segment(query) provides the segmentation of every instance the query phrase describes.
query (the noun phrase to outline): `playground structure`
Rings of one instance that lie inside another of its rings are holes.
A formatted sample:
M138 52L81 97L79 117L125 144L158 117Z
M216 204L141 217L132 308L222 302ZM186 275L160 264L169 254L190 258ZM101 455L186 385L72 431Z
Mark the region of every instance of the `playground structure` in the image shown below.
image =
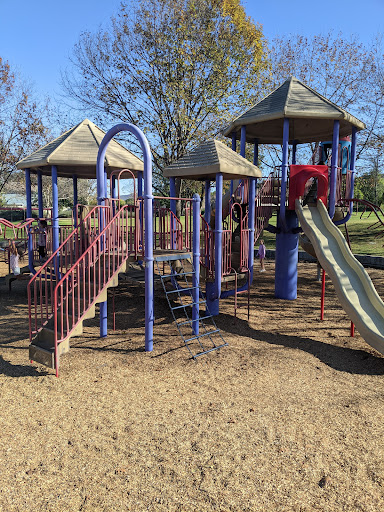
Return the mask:
M18 164L26 173L28 212L31 207L30 172L51 174L53 183L52 254L38 270L34 269L30 230L28 240L31 271L35 273L28 286L30 326L30 358L58 371L60 356L69 350L71 337L81 334L84 320L95 315L95 305L99 304L101 337L107 336L107 290L118 285L120 273L133 279L130 264L138 263L135 270L145 285L145 350L153 350L154 297L155 280L159 279L166 295L177 327L192 356L196 357L226 345L212 317L218 315L220 300L248 292L253 280L254 246L263 229L273 229L276 235L275 295L277 299L294 300L297 295L297 270L299 233L302 229L310 240L319 261L334 283L343 306L368 343L384 353L384 330L376 313L382 308L367 274L346 249L344 242L336 240L333 225L347 222L352 212L357 131L365 128L364 124L293 77L237 119L223 133L232 139L232 150L217 141L207 141L166 169L164 175L170 179L170 197L154 197L152 193L152 176L150 148L145 137L137 127L127 124L116 125L102 139L99 134L96 170L98 204L85 215L74 215L74 224L66 237L60 237L57 216L57 175L71 176L74 183L74 204L77 205L77 177L94 177L96 159L89 158L87 164L61 159L57 166L46 154L59 152L61 137L44 149L43 156L34 154ZM127 130L139 140L144 158L142 162L131 154L131 162L112 168L106 155L114 143L113 136ZM282 144L282 169L261 181L261 171L257 168L259 144ZM200 216L200 197L176 198L174 181L178 177L205 181L205 216ZM296 165L296 149L298 144L331 140L332 144L324 143L317 160L308 165ZM126 173L136 184L132 204L120 206L119 184L124 168ZM254 145L253 165L245 159L246 142ZM356 291L370 289L363 303L356 303ZM274 229L268 224L273 211L277 211L277 225ZM211 181L215 181L215 206L211 208ZM176 216L176 201L180 201L184 222ZM223 180L230 180L229 193L223 194ZM337 210L343 207L347 214L337 219ZM198 352L191 350L191 342L198 342ZM176 310L185 313L184 320L175 316ZM187 326L191 334L182 333L181 326ZM39 191L39 209L42 209L42 195ZM176 306L171 297L177 297L181 303ZM107 183L108 176L111 180L109 198ZM240 156L235 152L240 139ZM202 342L207 339L211 343L208 348ZM291 163L287 160L292 145ZM203 323L207 320L212 323L209 328ZM351 141L339 139L351 136Z

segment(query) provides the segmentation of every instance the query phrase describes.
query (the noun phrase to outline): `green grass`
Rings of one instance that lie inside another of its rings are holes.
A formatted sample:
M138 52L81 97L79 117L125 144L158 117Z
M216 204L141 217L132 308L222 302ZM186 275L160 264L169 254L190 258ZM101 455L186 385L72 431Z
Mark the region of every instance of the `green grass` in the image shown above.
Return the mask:
M376 221L376 217L370 216L369 218L366 212L360 219L361 213L354 213L347 225L350 238L352 252L355 254L379 256L384 256L384 227L382 226L374 228L369 228ZM275 244L276 236L264 230L263 237L267 249L275 249ZM276 226L276 214L270 219L270 224ZM341 233L345 236L345 226L340 226ZM383 237L377 237L382 233Z

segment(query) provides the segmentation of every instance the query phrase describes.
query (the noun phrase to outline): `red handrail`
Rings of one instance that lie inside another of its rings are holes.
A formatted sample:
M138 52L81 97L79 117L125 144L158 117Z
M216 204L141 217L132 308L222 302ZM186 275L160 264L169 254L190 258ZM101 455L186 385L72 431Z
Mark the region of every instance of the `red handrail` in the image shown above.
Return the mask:
M100 213L103 212L108 216L109 207L99 206L95 206L83 220L81 224L62 242L57 250L52 254L31 279L27 288L29 307L29 316L30 340L32 340L33 336L46 325L53 314L54 308L52 301L55 284L59 275L64 275L73 265L82 253L92 242L97 235L97 229Z
M59 342L66 338L84 316L87 311L95 304L97 298L130 255L136 255L136 241L135 232L137 207L133 205L124 205L116 214L76 262L59 281L56 285L54 291L54 321L55 343L55 357L57 362L57 347Z

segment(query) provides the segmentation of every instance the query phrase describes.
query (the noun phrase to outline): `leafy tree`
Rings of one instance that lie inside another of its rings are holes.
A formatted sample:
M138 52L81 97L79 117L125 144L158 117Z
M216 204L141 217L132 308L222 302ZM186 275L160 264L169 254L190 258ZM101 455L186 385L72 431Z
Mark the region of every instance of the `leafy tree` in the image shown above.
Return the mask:
M377 135L384 112L384 80L380 80L383 63L383 54L381 40L376 40L370 45L366 45L360 42L356 36L346 40L342 34L329 33L319 34L308 37L297 35L286 35L273 39L270 44L269 55L271 66L270 74L271 78L270 86L271 90L280 85L288 76L293 75L339 106L345 109L367 124L367 130L359 133L357 157L361 166L369 165L370 160L382 151ZM311 148L299 146L304 162L315 149L315 144ZM282 152L278 151L273 155L273 165L277 164Z
M84 33L74 49L72 61L74 69L63 76L63 85L70 98L78 100L84 108L93 113L101 124L117 120L137 124L146 134L150 140L157 177L153 183L161 193L167 191L160 172L201 141L218 133L225 123L259 97L261 71L267 67L265 56L265 43L261 28L246 16L241 0L132 0L121 7L109 30ZM177 181L177 193L181 192L181 180Z
M355 188L355 196L369 201L380 206L384 201L384 174L381 169L380 160L377 156L371 159L371 165L368 171L363 174L356 179Z
M0 194L5 191L6 185L15 174L17 161L31 153L48 140L48 130L44 125L43 120L44 108L31 99L31 91L11 70L9 64L0 57Z

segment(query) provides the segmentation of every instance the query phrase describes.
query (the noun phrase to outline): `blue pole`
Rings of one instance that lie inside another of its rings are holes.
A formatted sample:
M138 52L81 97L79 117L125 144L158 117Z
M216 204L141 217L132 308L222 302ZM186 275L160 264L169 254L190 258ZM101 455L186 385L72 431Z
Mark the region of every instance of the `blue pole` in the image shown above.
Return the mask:
M276 236L275 269L275 296L282 299L293 300L297 298L297 273L298 251L298 234L296 233L298 225L297 215L295 211L286 211L285 203L287 187L288 169L289 119L285 117L283 128L283 143L282 166L281 192L280 205L280 213L278 219L278 227L280 230Z
M107 173L105 170L104 175L104 189L106 198L108 198L108 180ZM112 192L113 191L110 191L110 196Z
M258 140L256 137L254 140L254 151L253 160L253 164L257 166L259 165L259 147ZM257 179L256 177L255 184L255 192L256 194L257 186Z
M26 191L26 212L27 218L32 218L32 202L31 183L30 168L25 169ZM35 273L34 268L33 245L32 232L30 227L28 234L28 258L29 268L31 272Z
M205 181L205 209L204 218L208 225L210 224L211 210L211 204L210 200L211 196L211 184L209 179Z
M356 154L356 140L357 128L353 126L352 131L351 151L350 164L351 177L350 196L351 200L354 196L354 182L355 176ZM348 214L344 218L340 220L335 222L336 225L344 224L349 221L353 212L353 202L350 202Z
M73 202L74 222L74 228L76 228L78 219L77 218L77 211L76 206L78 203L78 183L77 176L75 175L72 176L73 184Z
M337 178L338 151L339 141L339 126L340 124L338 120L334 120L333 138L332 143L331 166L330 188L329 199L329 215L331 219L334 217L335 211L336 194Z
M39 218L43 218L44 214L43 213L43 201L42 182L42 175L41 171L38 171L37 174L38 194L38 210Z
M143 152L144 162L144 203L145 225L145 351L153 351L153 334L154 312L153 277L154 260L153 257L153 206L152 183L152 162L150 148L147 140L142 131L133 125L125 123L121 123L110 129L104 137L100 145L97 160L96 170L98 186L98 202L104 199L103 181L104 183L104 159L108 144L113 137L121 131L129 131L138 139Z
M256 137L254 140L254 149L253 160L253 164L257 166L259 165L259 149L258 140Z
M137 176L137 190L138 198L142 198L143 196L143 173L142 171L138 171ZM142 201L140 201L139 206L139 220L141 224L142 218ZM139 245L142 245L143 241L141 239L141 230L139 230Z
M215 280L213 283L207 282L206 287L207 305L209 310L212 315L219 315L219 300L221 293L222 262L222 204L223 182L223 175L217 172L216 177L216 190L215 213L215 238L214 236L215 244Z
M200 297L199 290L200 262L200 198L198 194L194 194L193 199L193 263L194 271L192 284L193 288L192 293L193 300L192 317L192 328L195 335L199 335L199 301Z
M138 197L142 197L143 195L143 173L142 171L138 171L137 176L137 181L138 187L137 185L138 191Z
M284 228L285 222L285 204L287 187L288 171L288 156L289 134L289 118L284 118L283 131L283 137L282 160L282 167L281 186L280 209L280 215L281 227Z
M243 157L245 157L246 144L246 127L244 124L242 127L241 125L241 129L240 148L240 155Z
M231 135L232 137L232 150L236 152L237 150L237 138L235 130ZM234 189L233 180L231 180L230 185L230 194L232 198L234 191Z
M176 239L175 224L175 220L172 216L171 219L171 249L175 249L176 247ZM170 177L170 197L175 198L176 196L176 184L175 177ZM171 198L170 203L170 207L171 211L175 216L176 214L176 200Z
M52 221L53 229L53 245L52 249L54 253L59 247L59 220L58 197L57 173L57 167L53 165L51 168L52 182L52 209L53 223Z
M58 197L57 172L57 167L53 165L51 167L52 189L52 253L56 252L59 247L59 220ZM59 276L59 255L56 255L54 264L56 275Z
M292 164L295 165L296 163L296 157L297 143L295 140L292 147Z

